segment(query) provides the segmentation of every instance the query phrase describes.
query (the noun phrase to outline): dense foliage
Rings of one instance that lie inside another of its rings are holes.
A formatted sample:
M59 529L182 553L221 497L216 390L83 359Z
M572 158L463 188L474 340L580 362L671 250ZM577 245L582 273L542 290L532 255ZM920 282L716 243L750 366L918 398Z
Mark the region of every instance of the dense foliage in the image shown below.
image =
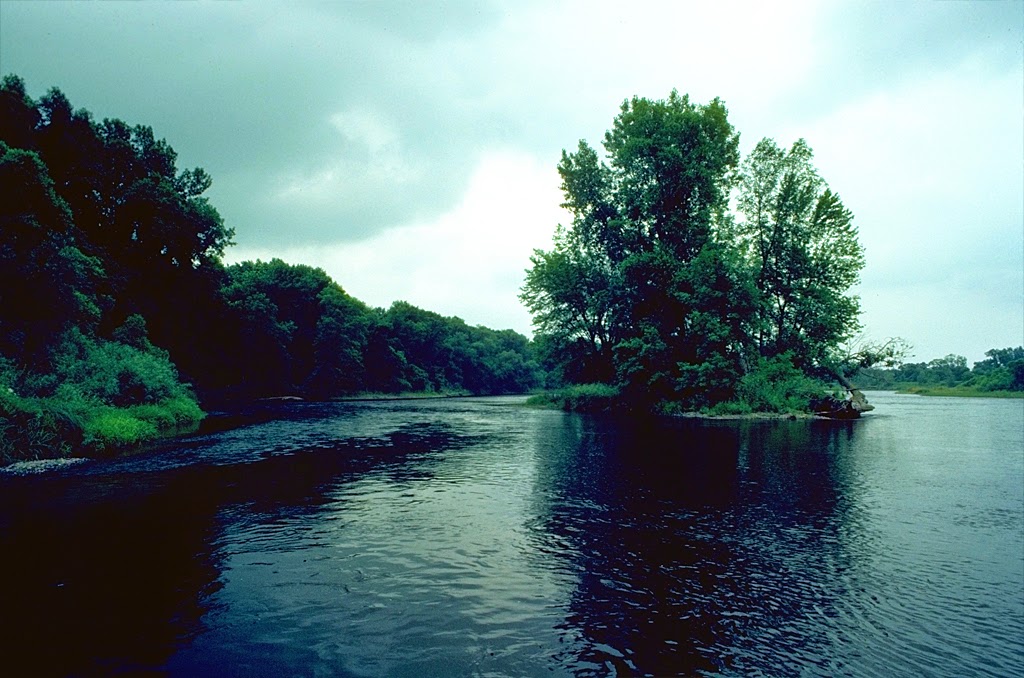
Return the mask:
M234 235L204 196L212 180L201 168L178 170L175 150L148 127L110 119L98 122L54 88L36 101L28 96L22 79L9 74L0 81L0 342L0 462L128 446L200 421L199 402L291 395L326 398L370 391L388 393L411 391L491 393L523 392L543 380L528 339L516 333L476 327L398 301L389 310L374 309L351 297L322 270L275 260L223 266L221 258Z
M459 318L447 317L398 301L386 310L370 308L348 295L321 270L301 265L290 265L276 259L269 262L245 262L227 267L223 294L229 311L222 326L226 347L217 378L222 391L240 398L292 394L323 398L363 392L393 393L408 392L467 392L480 394L525 392L537 385L541 378L527 338L510 330L497 331L482 327L471 327Z
M986 359L975 363L972 368L967 368L967 358L952 354L926 362L903 364L893 369L870 368L862 371L858 376L858 382L865 388L906 390L917 392L941 394L946 393L960 395L1010 393L1024 394L1024 347L992 349L985 352Z
M573 153L563 152L558 168L572 224L557 227L552 251L536 250L520 297L533 314L546 364L563 382L611 384L631 408L663 410L785 410L806 408L811 398L825 389L824 380L842 379L853 363L842 345L859 331L857 298L849 293L865 261L850 213L813 167L811 150L802 139L786 152L769 139L762 140L746 160L740 161L737 136L719 99L701 106L673 91L666 101L637 98L624 102L604 140L605 158L582 140Z

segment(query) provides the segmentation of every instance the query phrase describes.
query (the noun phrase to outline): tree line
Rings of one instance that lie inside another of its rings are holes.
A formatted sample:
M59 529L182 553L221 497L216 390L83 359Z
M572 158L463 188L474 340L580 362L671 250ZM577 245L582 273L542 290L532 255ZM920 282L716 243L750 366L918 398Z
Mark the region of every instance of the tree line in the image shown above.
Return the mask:
M0 462L133 444L198 421L203 415L198 403L288 395L328 398L364 392L398 393L408 391L503 393L528 391L544 379L527 338L510 330L496 331L398 302L387 309L372 308L351 296L322 270L276 260L224 265L222 258L234 235L204 194L213 180L202 168L178 169L176 152L149 127L107 118L99 122L54 87L36 101L27 95L24 80L9 74L0 81L0 337Z
M976 392L980 394L993 394L1001 392L1024 392L1024 346L986 350L984 360L976 362L969 369L966 357L954 354L924 362L903 364L891 369L868 368L858 375L858 382L866 388L929 391L940 393L946 389L959 393Z
M535 250L520 298L532 312L545 365L567 384L587 384L588 399L601 394L614 405L664 412L700 410L722 413L807 410L837 381L847 387L856 368L898 359L897 342L851 351L847 343L861 330L859 300L851 291L865 262L853 216L815 168L811 148L801 139L785 149L766 137L743 160L739 155L739 138L720 99L701 105L674 91L664 101L635 97L624 102L603 140L603 155L582 139L573 152L563 151L558 168L571 223L557 226L552 250Z

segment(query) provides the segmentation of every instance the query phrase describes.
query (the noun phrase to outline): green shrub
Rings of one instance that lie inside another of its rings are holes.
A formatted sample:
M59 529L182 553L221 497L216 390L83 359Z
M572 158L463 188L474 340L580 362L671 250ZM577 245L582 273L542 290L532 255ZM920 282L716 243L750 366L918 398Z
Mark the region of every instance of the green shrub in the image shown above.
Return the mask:
M724 414L729 409L741 410L745 407L747 411L783 413L792 412L805 412L809 410L811 400L823 396L826 386L821 382L811 378L794 366L788 353L774 358L761 361L755 368L740 379L735 402L718 404L716 412Z
M15 461L69 456L77 452L95 453L109 449L123 449L196 426L204 416L191 390L178 381L176 370L165 353L147 342L141 322L135 321L122 334L137 345L94 339L73 328L62 336L51 358L51 372L31 372L0 356L0 465Z
M156 438L158 434L157 427L152 423L138 418L128 411L109 408L86 421L83 444L86 448L92 451L97 452L109 449L118 449L136 445Z
M622 406L620 391L613 386L599 383L574 385L556 391L548 392L532 396L526 400L528 405L554 407L568 411L583 412L603 412L618 409Z
M99 340L88 337L73 329L65 335L53 357L55 384L74 384L84 396L97 399L106 404L122 407L138 404L155 403L169 398L187 395L187 389L179 382L176 369L165 352L149 345L142 348L112 341Z
M718 403L706 410L706 413L713 416L742 415L750 414L753 410L747 402L735 400Z

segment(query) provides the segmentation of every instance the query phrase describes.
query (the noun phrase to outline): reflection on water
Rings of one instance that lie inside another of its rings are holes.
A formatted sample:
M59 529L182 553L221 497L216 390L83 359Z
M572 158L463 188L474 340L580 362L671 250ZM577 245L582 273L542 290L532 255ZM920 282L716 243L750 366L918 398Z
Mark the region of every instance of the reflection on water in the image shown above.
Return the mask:
M146 672L171 675L667 675L1016 675L1024 669L1024 414L1021 401L942 400L875 394L876 413L858 422L779 421L775 422L624 421L521 408L516 398L345 404L285 404L241 415L252 425L207 433L131 458L88 463L32 478L0 476L0 635L5 666L17 673L93 675Z
M805 657L827 659L827 647L791 628L828 601L843 555L834 537L821 538L841 521L828 450L852 436L851 424L777 422L752 425L709 425L690 421L629 426L578 419L563 428L561 445L543 441L540 446L565 452L548 470L545 503L553 509L544 532L558 537L559 547L552 554L571 559L580 576L564 626L583 639L567 666L605 674L610 669L657 674L726 671L780 673ZM776 449L770 459L751 450ZM753 507L747 502L755 493L761 499Z

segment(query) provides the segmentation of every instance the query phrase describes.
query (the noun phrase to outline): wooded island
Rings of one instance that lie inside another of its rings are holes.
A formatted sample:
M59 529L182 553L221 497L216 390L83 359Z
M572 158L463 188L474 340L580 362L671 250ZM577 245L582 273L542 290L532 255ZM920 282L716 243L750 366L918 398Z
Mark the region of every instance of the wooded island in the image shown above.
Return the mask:
M536 250L521 298L533 313L548 366L569 382L595 384L582 390L589 407L624 407L667 413L702 411L718 414L848 409L852 415L865 405L859 395L845 406L841 395L825 396L837 383L853 392L849 376L862 367L898 360L903 345L897 341L850 351L849 343L860 331L858 298L850 292L865 262L852 214L814 168L811 148L801 139L786 150L770 139L762 139L741 162L738 136L720 99L701 105L674 91L666 100L653 101L637 97L625 102L604 139L604 158L583 140L572 154L564 151L558 169L572 223L557 230L552 251Z

